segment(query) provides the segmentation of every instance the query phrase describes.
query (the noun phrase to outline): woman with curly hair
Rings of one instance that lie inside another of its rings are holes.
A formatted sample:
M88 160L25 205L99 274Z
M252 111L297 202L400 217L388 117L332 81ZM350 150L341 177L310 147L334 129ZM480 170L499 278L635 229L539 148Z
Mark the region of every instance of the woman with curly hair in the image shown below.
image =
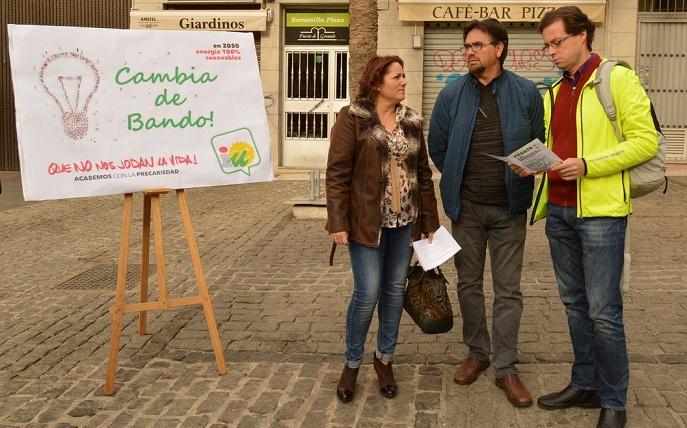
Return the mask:
M402 311L406 276L412 253L412 241L420 238L422 232L431 239L439 225L433 181L422 129L422 118L418 113L400 103L405 99L406 79L401 58L397 56L374 56L368 63L361 79L358 98L352 104L341 109L331 133L326 180L327 214L327 229L334 244L348 246L353 274L354 288L347 312L345 365L337 386L337 397L344 403L352 400L358 372L363 359L365 341L376 306L378 310L379 325L373 363L378 378L380 394L388 398L396 397L397 389L391 363L396 344Z

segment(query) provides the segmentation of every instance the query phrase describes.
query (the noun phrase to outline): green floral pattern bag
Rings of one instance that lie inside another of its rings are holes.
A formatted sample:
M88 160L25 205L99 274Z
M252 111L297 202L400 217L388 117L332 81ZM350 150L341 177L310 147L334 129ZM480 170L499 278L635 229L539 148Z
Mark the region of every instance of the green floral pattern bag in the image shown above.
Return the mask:
M435 334L448 332L453 327L453 314L446 287L448 282L439 268L433 269L425 272L422 267L416 263L408 269L407 284L404 296L404 308L424 333Z

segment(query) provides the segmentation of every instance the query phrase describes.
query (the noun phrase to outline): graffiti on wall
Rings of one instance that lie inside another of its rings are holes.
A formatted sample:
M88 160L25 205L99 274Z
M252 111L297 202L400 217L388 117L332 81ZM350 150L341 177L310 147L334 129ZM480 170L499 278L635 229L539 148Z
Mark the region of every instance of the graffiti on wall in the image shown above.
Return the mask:
M529 72L537 72L551 75L550 77L546 77L540 82L535 82L550 84L556 81L561 74L553 62L550 56L545 53L542 49L526 49L509 49L507 57L503 67L516 73ZM453 82L460 76L468 71L463 54L463 48L457 48L453 49L437 49L432 55L434 65L442 71L436 75L436 81L443 82L447 85Z
M272 94L267 94L265 95L264 96L264 103L265 109L268 113L270 109L274 104L275 102L275 96Z

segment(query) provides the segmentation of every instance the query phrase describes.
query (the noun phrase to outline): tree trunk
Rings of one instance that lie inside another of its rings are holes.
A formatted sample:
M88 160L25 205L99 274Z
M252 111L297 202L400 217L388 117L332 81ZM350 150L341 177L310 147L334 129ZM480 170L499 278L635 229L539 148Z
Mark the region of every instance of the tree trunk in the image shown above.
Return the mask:
M350 100L354 101L357 97L359 80L369 59L377 53L377 39L378 23L377 0L349 0L349 29L350 33L349 38L349 88Z

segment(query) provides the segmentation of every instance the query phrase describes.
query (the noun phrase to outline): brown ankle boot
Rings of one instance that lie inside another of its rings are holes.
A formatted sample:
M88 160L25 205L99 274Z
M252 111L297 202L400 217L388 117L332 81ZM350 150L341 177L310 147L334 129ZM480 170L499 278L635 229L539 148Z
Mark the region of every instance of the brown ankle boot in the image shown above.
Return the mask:
M339 400L345 403L349 402L353 399L355 386L359 370L359 368L350 368L346 363L345 365L340 378L337 387L336 394Z
M387 398L394 398L397 394L397 386L393 374L392 363L390 362L386 365L376 357L376 352L373 355L373 365L378 378L380 394Z

